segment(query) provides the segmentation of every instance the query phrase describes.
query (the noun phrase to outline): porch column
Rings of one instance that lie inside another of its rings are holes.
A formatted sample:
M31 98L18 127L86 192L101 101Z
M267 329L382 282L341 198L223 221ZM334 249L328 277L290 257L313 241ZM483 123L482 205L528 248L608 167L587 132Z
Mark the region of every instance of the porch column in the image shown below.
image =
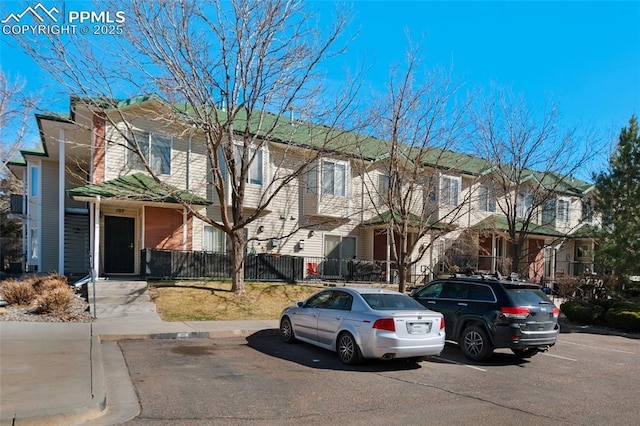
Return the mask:
M495 234L492 234L492 250L491 257L492 255L491 266L491 273L495 273L497 270L497 238Z
M100 234L100 203L101 199L98 195L95 202L91 204L92 209L93 209L91 217L91 233L90 237L91 241L92 249L91 259L90 260L92 269L92 273L94 277L98 277L100 272L99 268L100 250L99 238Z
M58 211L59 218L58 223L58 273L63 276L65 272L64 257L65 233L65 170L66 166L65 161L65 129L59 129L59 170L58 177L59 181L58 188L58 202L59 206Z
M386 281L388 285L390 282L390 275L391 271L390 264L390 251L391 239L389 231L387 229L386 236L387 241L386 252Z
M182 250L185 251L187 250L188 230L188 213L186 208L183 208L183 235Z

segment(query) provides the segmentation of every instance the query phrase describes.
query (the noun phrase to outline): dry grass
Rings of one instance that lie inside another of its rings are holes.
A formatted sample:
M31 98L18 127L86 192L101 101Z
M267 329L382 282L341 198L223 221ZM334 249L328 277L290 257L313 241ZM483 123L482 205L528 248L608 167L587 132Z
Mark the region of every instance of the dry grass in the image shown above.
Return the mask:
M164 321L198 321L233 320L277 319L284 308L305 299L323 287L319 285L302 285L267 283L245 283L245 293L240 295L231 292L231 283L225 282L180 282L169 284L150 282L150 293L156 304L158 313Z

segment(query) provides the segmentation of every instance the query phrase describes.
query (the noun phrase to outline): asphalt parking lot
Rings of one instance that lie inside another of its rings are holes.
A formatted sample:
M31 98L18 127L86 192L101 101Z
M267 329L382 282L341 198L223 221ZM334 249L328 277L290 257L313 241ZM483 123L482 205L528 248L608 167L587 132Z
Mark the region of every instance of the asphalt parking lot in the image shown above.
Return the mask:
M396 424L506 424L637 425L640 418L640 340L623 337L581 333L561 334L555 347L528 360L519 360L506 350L499 351L486 363L469 363L454 345L448 344L441 355L416 364L402 361L369 361L357 367L342 366L334 353L303 343L288 345L281 342L274 330L265 330L245 338L124 341L120 342L141 406L141 414L128 425L171 424L341 424L383 425Z

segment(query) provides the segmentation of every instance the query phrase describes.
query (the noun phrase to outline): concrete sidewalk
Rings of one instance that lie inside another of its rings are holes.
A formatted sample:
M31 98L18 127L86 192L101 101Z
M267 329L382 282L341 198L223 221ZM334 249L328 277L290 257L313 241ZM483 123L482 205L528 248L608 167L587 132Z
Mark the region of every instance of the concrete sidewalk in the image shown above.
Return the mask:
M45 323L0 321L0 425L66 425L77 424L116 425L131 419L139 414L139 404L122 354L116 340L154 338L205 338L246 336L264 329L277 328L277 321L220 321L198 322L163 322L156 313L155 306L146 295L146 281L116 281L98 280L96 287L96 319L90 323ZM89 299L93 308L93 296L90 290Z

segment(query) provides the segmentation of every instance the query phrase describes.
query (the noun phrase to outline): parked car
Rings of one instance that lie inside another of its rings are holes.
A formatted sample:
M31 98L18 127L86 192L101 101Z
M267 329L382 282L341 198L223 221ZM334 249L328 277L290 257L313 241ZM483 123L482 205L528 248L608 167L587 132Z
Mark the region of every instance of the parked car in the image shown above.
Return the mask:
M405 294L385 289L375 288L351 288L346 287L325 289L311 296L305 301L284 309L280 318L280 334L283 341L289 343L299 340L336 352L341 362L350 365L356 364L365 358L375 358L387 360L397 358L408 358L419 361L428 356L440 354L444 347L445 339L445 326L442 314L427 309Z
M486 276L480 277L455 277L433 281L413 291L410 296L425 307L442 313L445 317L447 338L456 342L466 357L475 361L481 361L490 357L496 348L510 348L517 357L528 358L541 351L545 351L555 344L559 330L558 322L559 310L542 290L539 285L525 282L504 280Z

